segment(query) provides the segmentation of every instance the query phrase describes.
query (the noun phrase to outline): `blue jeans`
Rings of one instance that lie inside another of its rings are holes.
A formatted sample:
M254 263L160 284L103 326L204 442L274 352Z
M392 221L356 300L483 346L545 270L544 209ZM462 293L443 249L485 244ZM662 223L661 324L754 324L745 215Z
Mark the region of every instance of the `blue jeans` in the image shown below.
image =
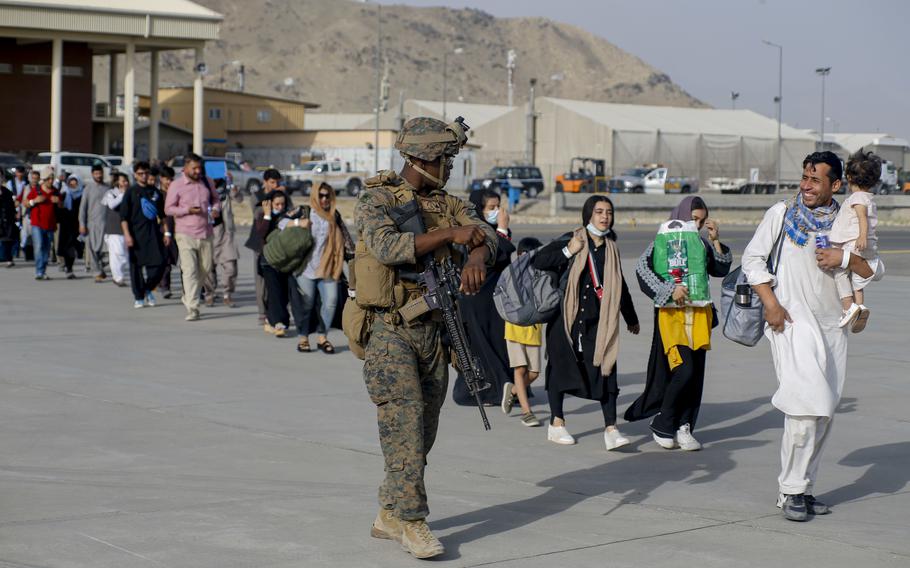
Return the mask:
M298 287L302 297L303 318L298 324L298 329L303 335L310 331L310 320L315 304L317 288L321 301L321 305L319 313L319 324L317 328L317 333L325 335L331 326L337 305L338 285L336 281L327 279L311 279L301 275L297 277Z
M36 276L40 276L45 275L53 241L53 231L46 230L32 226L32 237L35 260L35 270Z

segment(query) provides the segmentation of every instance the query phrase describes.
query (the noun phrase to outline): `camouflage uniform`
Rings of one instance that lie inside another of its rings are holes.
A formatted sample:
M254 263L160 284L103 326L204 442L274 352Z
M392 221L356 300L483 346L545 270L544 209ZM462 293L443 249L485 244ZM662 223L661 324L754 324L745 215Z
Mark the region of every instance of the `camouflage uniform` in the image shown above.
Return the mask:
M379 490L379 503L385 509L394 510L399 519L409 521L424 519L428 514L427 498L423 480L426 458L435 440L440 412L448 387L448 358L441 342L443 326L431 312L407 324L396 311L402 302L396 301L392 308L375 310L370 338L365 351L364 380L372 401L377 407L379 437L385 460L385 478ZM399 232L390 215L390 210L417 194L413 186L392 171L386 171L368 181L355 209L355 223L362 245L380 264L415 270L415 234ZM481 222L473 207L438 188L422 196L417 195L428 231L438 227L476 225L484 230L491 259L495 258L496 236L487 224ZM414 283L405 290L404 302L424 292Z

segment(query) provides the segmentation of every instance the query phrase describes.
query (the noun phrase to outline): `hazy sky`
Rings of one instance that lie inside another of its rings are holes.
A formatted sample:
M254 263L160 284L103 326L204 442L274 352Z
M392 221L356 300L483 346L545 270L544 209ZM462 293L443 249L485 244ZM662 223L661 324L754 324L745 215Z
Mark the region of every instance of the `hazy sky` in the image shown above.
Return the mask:
M762 43L763 38L784 46L783 85L783 121L795 127L819 129L821 118L821 80L813 71L819 67L833 67L826 81L826 132L881 132L910 138L910 73L906 69L910 47L910 3L902 0L380 0L384 3L477 8L500 17L539 16L584 27L664 72L691 94L716 108L730 108L730 91L740 92L736 108L748 108L769 116L777 117L773 99L778 89L778 50Z

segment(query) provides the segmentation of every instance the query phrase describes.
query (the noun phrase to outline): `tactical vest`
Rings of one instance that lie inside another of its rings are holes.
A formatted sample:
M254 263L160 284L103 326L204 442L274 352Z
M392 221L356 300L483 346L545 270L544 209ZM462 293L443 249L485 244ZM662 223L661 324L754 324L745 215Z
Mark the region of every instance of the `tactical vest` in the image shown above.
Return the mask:
M405 271L415 273L422 271L423 267L414 265L388 266L378 261L369 251L360 235L355 250L354 267L352 271L354 284L356 291L356 302L361 308L394 311L398 310L416 296L423 293L419 284L409 281L404 281L399 278L399 272ZM416 198L418 202L427 232L451 227L457 225L453 212L453 198L444 193L439 193L426 197L414 193L394 172L385 171L365 182L366 192L381 186L391 192L395 199L394 206L400 206ZM449 254L446 248L441 248L436 251L437 258L443 258Z

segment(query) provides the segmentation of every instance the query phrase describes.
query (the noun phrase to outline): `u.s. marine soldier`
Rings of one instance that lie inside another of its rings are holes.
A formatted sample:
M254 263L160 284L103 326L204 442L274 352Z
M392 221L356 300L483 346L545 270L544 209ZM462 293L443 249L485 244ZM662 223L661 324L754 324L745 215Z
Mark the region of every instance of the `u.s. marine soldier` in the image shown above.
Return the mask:
M419 283L404 276L421 270L420 259L431 253L439 257L450 254L449 244L463 245L470 251L461 271L463 293L476 294L484 280L487 265L496 255L496 237L490 226L480 220L472 206L442 190L450 174L453 159L467 139L463 120L448 124L432 118L413 118L404 125L395 144L406 162L400 174L385 170L367 181L355 210L355 224L359 236L354 263L357 305L366 310L370 336L365 349L364 379L372 402L376 405L380 441L385 460L385 478L379 489L380 510L370 532L373 537L392 539L417 558L430 558L444 553L443 546L431 532L425 520L429 512L424 481L425 460L435 440L439 415L448 386L448 355L441 342L443 323L433 311L416 316L408 311L399 311L426 292ZM424 234L402 231L396 223L398 209L416 199L425 227Z

